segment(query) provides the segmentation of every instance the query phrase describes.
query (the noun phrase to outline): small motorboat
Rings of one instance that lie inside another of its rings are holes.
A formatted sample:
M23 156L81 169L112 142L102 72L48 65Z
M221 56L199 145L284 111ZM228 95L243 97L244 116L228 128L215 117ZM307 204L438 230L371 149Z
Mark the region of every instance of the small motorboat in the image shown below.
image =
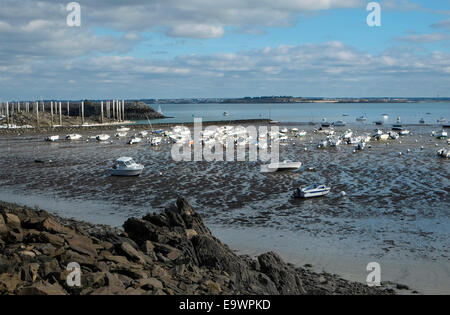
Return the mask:
M366 145L364 141L361 140L356 146L355 145L356 150L364 150Z
M328 145L328 140L321 140L318 145L317 147L320 149L321 148L326 148Z
M126 143L131 145L133 144L136 144L142 142L142 139L138 137L134 136L132 136L130 140Z
M150 142L150 143L152 146L156 146L161 144L162 138L160 137L153 137Z
M447 131L443 130L441 131L440 131L435 134L436 136L436 138L440 139L444 139L448 137L448 135Z
M399 124L394 124L392 128L392 130L396 131L400 131L404 129L403 125Z
M425 122L424 118L421 118L419 121L420 124L425 124Z
M438 149L438 153L437 151L438 156L445 158L450 158L450 150L440 149L439 151Z
M442 117L436 121L439 123L443 123L443 124L447 122L447 120L443 117Z
M275 163L271 163L266 165L262 165L261 167L261 171L264 172L278 172L283 171L296 170L300 168L302 164L301 162L293 162L288 160L284 160L286 161Z
M363 116L359 116L361 117L356 118L356 121L362 122L367 121L367 117Z
M286 128L282 128L284 129L281 129L280 133L288 133L288 129Z
M400 131L399 134L401 136L405 136L410 134L410 131L406 129L404 129Z
M79 134L70 134L65 137L66 139L66 140L70 141L79 140L83 137Z
M59 139L59 135L52 135L54 136L49 136L45 138L45 141L52 142L58 141Z
M291 131L291 133L297 134L299 131L299 129L297 128L292 128Z
M303 130L302 130L298 132L297 135L299 137L305 137L307 134L307 132Z
M98 135L95 137L97 141L105 141L109 140L110 136L106 134L102 134Z
M326 128L330 127L332 125L328 122L322 122L321 125L321 127Z
M383 125L383 122L381 121L375 121L374 123L377 125Z
M126 127L120 127L122 128L118 128L117 131L118 132L127 132L131 129Z
M120 157L116 162L116 163L109 171L112 176L139 176L142 172L144 168L144 166L135 162L134 161L131 157Z
M223 114L223 116L229 116L229 113L225 111Z
M123 132L117 132L115 136L118 138L122 138L127 136L127 132L125 131Z
M338 127L342 127L346 126L346 123L344 121L338 120L340 121L333 122L333 126Z
M342 140L340 138L336 137L332 137L328 138L328 145L331 147L335 147L339 146L342 142Z
M142 131L138 133L140 134L139 135L143 137L146 137L148 135L148 131Z
M391 139L396 140L399 138L399 134L393 131L391 131L388 133Z
M329 193L331 189L332 188L325 186L327 185L319 184L313 184L313 185L303 188L297 188L294 193L294 197L301 198L306 198L323 196Z

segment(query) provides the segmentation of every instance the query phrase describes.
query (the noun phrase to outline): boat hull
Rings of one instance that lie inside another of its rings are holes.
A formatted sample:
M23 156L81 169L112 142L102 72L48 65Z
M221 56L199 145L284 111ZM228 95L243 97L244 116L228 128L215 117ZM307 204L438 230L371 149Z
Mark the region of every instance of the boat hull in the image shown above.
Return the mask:
M143 169L128 170L110 169L110 171L109 171L111 176L138 176L142 173Z
M300 198L311 198L318 197L326 195L330 192L330 189L322 189L324 190L319 190L310 192L306 191L296 191L294 194L295 197Z

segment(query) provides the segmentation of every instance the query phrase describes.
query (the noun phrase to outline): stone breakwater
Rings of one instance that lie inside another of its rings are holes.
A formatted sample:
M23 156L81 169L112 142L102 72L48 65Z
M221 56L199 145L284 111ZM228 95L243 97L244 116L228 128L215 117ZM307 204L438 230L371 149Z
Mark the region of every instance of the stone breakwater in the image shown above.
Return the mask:
M75 294L85 295L134 294L176 295L183 294L253 294L290 295L309 294L394 294L395 290L389 284L379 288L370 288L365 284L350 282L328 273L315 273L306 268L298 268L285 262L273 251L254 258L236 255L229 247L213 236L201 218L184 198L180 197L177 202L160 213L149 214L141 218L130 218L123 225L123 230L101 225L96 225L58 217L42 210L23 207L7 203L0 203L0 294L36 295ZM72 261L81 265L81 286L68 286L66 281L71 271L66 269Z

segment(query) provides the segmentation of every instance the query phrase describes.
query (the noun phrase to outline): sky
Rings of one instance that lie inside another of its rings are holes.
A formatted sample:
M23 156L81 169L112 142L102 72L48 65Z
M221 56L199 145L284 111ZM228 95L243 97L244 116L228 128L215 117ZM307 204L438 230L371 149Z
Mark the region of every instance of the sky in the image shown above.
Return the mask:
M381 26L371 27L367 23L367 4L371 1L361 0L115 0L79 0L81 24L78 28L67 25L67 4L71 1L45 0L0 0L0 101L47 99L93 99L196 98L283 95L316 97L450 97L450 0L392 0L374 1L381 5Z

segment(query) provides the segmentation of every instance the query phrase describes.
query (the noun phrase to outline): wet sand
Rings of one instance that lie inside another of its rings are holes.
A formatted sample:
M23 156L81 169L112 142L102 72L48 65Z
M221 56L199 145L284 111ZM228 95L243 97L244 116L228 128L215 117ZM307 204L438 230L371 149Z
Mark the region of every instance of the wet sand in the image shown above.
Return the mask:
M113 139L113 143L100 143L93 141L46 143L42 141L44 134L0 136L0 199L52 210L63 216L118 226L127 218L162 209L179 195L187 197L219 238L242 252L254 254L273 249L293 263L313 263L314 267L347 276L353 280L364 281L367 274L365 267L369 261L379 261L388 280L405 283L424 293L450 293L448 238L450 234L449 179L449 161L436 156L436 150L447 146L447 142L431 137L432 126L409 126L412 135L385 142L370 142L371 148L353 153L353 144L321 150L316 148L318 142L326 136L312 133L314 126L298 125L309 133L305 138L291 138L287 144L280 147L280 158L304 162L300 171L284 173L260 173L259 162L174 162L171 158L169 144L151 148L147 141L135 146L126 145L126 139ZM111 178L106 171L119 156L131 156L147 167L139 178ZM326 183L332 187L331 193L323 198L307 200L291 199L293 188L318 181ZM340 130L351 128L359 133L373 131L374 125L356 125L335 129ZM52 163L34 163L35 158L52 159ZM99 131L81 131L86 137ZM348 195L341 198L340 191L345 191Z

